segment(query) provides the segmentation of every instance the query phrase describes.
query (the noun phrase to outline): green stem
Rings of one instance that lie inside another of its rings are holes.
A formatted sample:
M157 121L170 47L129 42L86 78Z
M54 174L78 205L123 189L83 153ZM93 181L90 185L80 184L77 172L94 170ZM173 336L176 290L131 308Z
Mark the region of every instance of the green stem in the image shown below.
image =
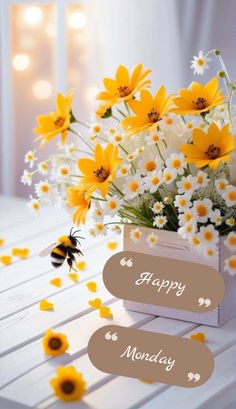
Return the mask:
M99 201L105 201L106 203L107 199L105 199L97 197L91 196L90 195L91 199Z
M160 156L163 161L164 163L165 161L162 155L159 147L157 143L155 144L157 149Z
M130 114L130 110L127 102L126 100L124 103L125 106L129 116L130 116L131 112Z
M90 129L90 126L89 126L81 121L80 121L76 119L72 122L78 123L87 128Z
M120 122L119 118L117 117L113 114L110 116L117 121Z
M124 195L122 191L113 183L115 182L111 182L112 185L119 194L123 197L124 197Z
M73 133L83 141L89 148L93 153L93 149L89 144L82 136L82 135L73 130L74 129L69 128L69 132L70 131Z
M122 109L116 108L119 113L124 117L126 118L126 117L125 113L121 110Z
M183 119L184 124L188 123L187 122L184 116L182 114L181 116L182 121Z

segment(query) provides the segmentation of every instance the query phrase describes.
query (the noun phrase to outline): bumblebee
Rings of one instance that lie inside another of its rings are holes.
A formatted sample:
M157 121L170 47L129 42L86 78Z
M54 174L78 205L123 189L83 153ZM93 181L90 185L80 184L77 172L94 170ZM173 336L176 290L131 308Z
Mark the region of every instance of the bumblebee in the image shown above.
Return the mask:
M85 239L82 237L75 234L80 232L80 230L73 231L73 226L70 231L69 235L63 235L58 238L56 243L54 243L42 251L40 252L39 256L43 257L50 254L51 263L54 268L58 268L62 266L65 260L66 260L70 268L70 270L73 269L73 264L76 260L75 255L80 255L78 256L84 255L80 249L76 248L81 245L79 239Z

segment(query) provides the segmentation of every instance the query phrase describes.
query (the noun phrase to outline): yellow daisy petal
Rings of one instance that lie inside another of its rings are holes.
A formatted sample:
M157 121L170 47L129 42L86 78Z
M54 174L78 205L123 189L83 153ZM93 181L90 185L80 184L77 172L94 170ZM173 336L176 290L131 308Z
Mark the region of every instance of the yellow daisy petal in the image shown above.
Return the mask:
M113 315L111 311L110 312L110 307L106 306L101 306L99 310L100 316L102 318L113 318Z
M5 265L5 266L9 265L12 261L12 257L8 255L4 255L0 257L0 259L1 263Z
M88 282L87 281L86 285L89 291L94 292L98 291L97 290L97 286L96 282L92 281Z
M2 238L0 238L0 247L4 246L5 244L5 240Z
M113 250L115 250L117 248L118 244L118 242L108 242L107 245L108 249Z
M68 277L73 281L77 283L79 280L78 274L76 273L68 273Z
M23 259L28 257L30 253L30 249L28 248L13 248L12 251L12 255L16 257L23 258Z
M76 263L76 268L81 271L84 271L86 268L86 262L85 261L81 261Z
M55 278L51 280L50 279L50 284L51 284L57 287L61 287L62 283L62 282L61 278L57 277L58 278Z
M102 304L102 300L100 298L96 298L96 299L88 301L88 303L91 307L96 309L100 308Z
M44 299L40 301L39 305L39 309L43 311L46 310L44 311L49 310L54 310L54 304L45 299Z

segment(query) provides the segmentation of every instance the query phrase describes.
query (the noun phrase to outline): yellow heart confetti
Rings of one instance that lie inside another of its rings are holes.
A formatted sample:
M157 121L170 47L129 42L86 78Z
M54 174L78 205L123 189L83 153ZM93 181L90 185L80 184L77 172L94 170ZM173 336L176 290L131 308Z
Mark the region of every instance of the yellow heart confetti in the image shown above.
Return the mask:
M23 258L27 258L29 256L30 252L29 248L13 248L12 251L12 255L18 257Z
M194 340L197 340L201 342L205 342L206 338L205 339L205 334L200 332L197 333L192 335L191 336L190 338Z
M100 298L96 298L96 299L88 301L88 304L93 308L98 309L100 308L102 304L102 300Z
M62 283L62 282L61 278L57 277L58 278L55 278L51 280L50 279L50 284L51 284L57 287L61 287Z
M68 276L71 280L77 283L79 280L78 274L76 273L69 273Z
M79 261L81 262L77 262L76 265L77 269L81 271L85 270L86 268L86 262L84 261Z
M86 284L86 285L89 291L94 292L98 291L97 290L97 286L96 282L92 281L91 281Z
M108 249L112 250L116 250L117 246L118 246L118 242L108 242L107 245Z
M99 311L100 313L100 317L103 318L112 318L113 316L113 315L110 310L110 307L106 306L101 306Z
M0 257L0 260L2 263L3 264L6 266L10 264L12 261L12 257L8 255L4 255Z
M5 244L5 240L2 238L0 238L0 247L4 246Z
M54 310L54 304L45 299L44 299L40 301L39 305L39 309L43 311L46 310Z

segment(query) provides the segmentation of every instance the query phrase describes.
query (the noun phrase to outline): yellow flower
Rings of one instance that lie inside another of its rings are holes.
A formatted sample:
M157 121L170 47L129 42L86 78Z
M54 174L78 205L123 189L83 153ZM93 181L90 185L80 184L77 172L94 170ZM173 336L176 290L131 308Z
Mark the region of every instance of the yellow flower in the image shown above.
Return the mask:
M171 110L177 114L184 115L197 115L206 112L215 107L222 104L224 101L224 96L222 96L222 90L218 90L218 81L217 77L212 78L205 86L197 82L193 82L188 89L181 89L179 92L179 96L173 99L176 107Z
M186 156L187 163L194 163L197 168L203 167L207 165L212 169L216 169L221 162L226 162L230 161L230 154L234 148L234 140L233 136L229 132L229 126L228 124L219 129L215 123L212 123L209 127L207 133L206 133L200 129L193 129L193 144L186 144L179 147Z
M147 90L141 91L140 96L141 101L132 100L129 104L132 110L136 115L124 119L121 124L127 131L127 135L132 135L140 132L144 130L153 131L151 130L157 129L159 121L170 111L172 102L172 96L167 97L165 87L161 86L154 96Z
M55 395L60 399L66 401L77 401L81 399L84 394L86 390L86 383L83 377L82 373L78 372L72 365L67 367L61 367L57 369L57 377L49 381L51 385L54 390Z
M50 329L48 330L47 330L42 341L44 352L45 354L53 356L57 356L64 353L69 347L69 345L67 341L67 337L63 334L54 332Z
M75 210L73 214L73 223L77 225L81 223L85 224L86 220L86 216L88 211L90 207L90 202L91 202L90 198L85 199L84 195L81 191L79 186L77 187L72 187L68 188L67 193L67 198L69 206L74 207L75 207Z
M116 75L116 79L104 78L103 82L106 89L98 94L97 99L109 102L110 107L117 103L128 101L139 91L146 88L150 85L150 80L146 79L147 75L152 71L150 70L143 70L142 64L137 64L130 75L126 67L121 65L117 68Z
M81 191L85 192L85 200L98 188L104 198L108 194L109 183L111 183L116 176L115 171L122 161L122 159L118 157L118 147L115 147L113 144L109 143L103 151L103 149L100 144L96 144L94 152L94 160L85 158L78 160L78 166L80 170L84 175L81 179L80 185Z
M95 114L97 118L102 118L102 119L110 117L112 113L111 110L111 104L108 102L101 102L97 107L95 111Z
M56 112L53 112L47 115L41 115L37 117L38 127L34 129L35 134L36 133L40 135L35 140L41 140L41 145L44 145L53 139L60 134L61 136L61 142L65 143L67 139L68 129L70 125L71 119L71 113L73 97L73 92L71 91L65 96L61 95L63 94L58 93L56 97Z

